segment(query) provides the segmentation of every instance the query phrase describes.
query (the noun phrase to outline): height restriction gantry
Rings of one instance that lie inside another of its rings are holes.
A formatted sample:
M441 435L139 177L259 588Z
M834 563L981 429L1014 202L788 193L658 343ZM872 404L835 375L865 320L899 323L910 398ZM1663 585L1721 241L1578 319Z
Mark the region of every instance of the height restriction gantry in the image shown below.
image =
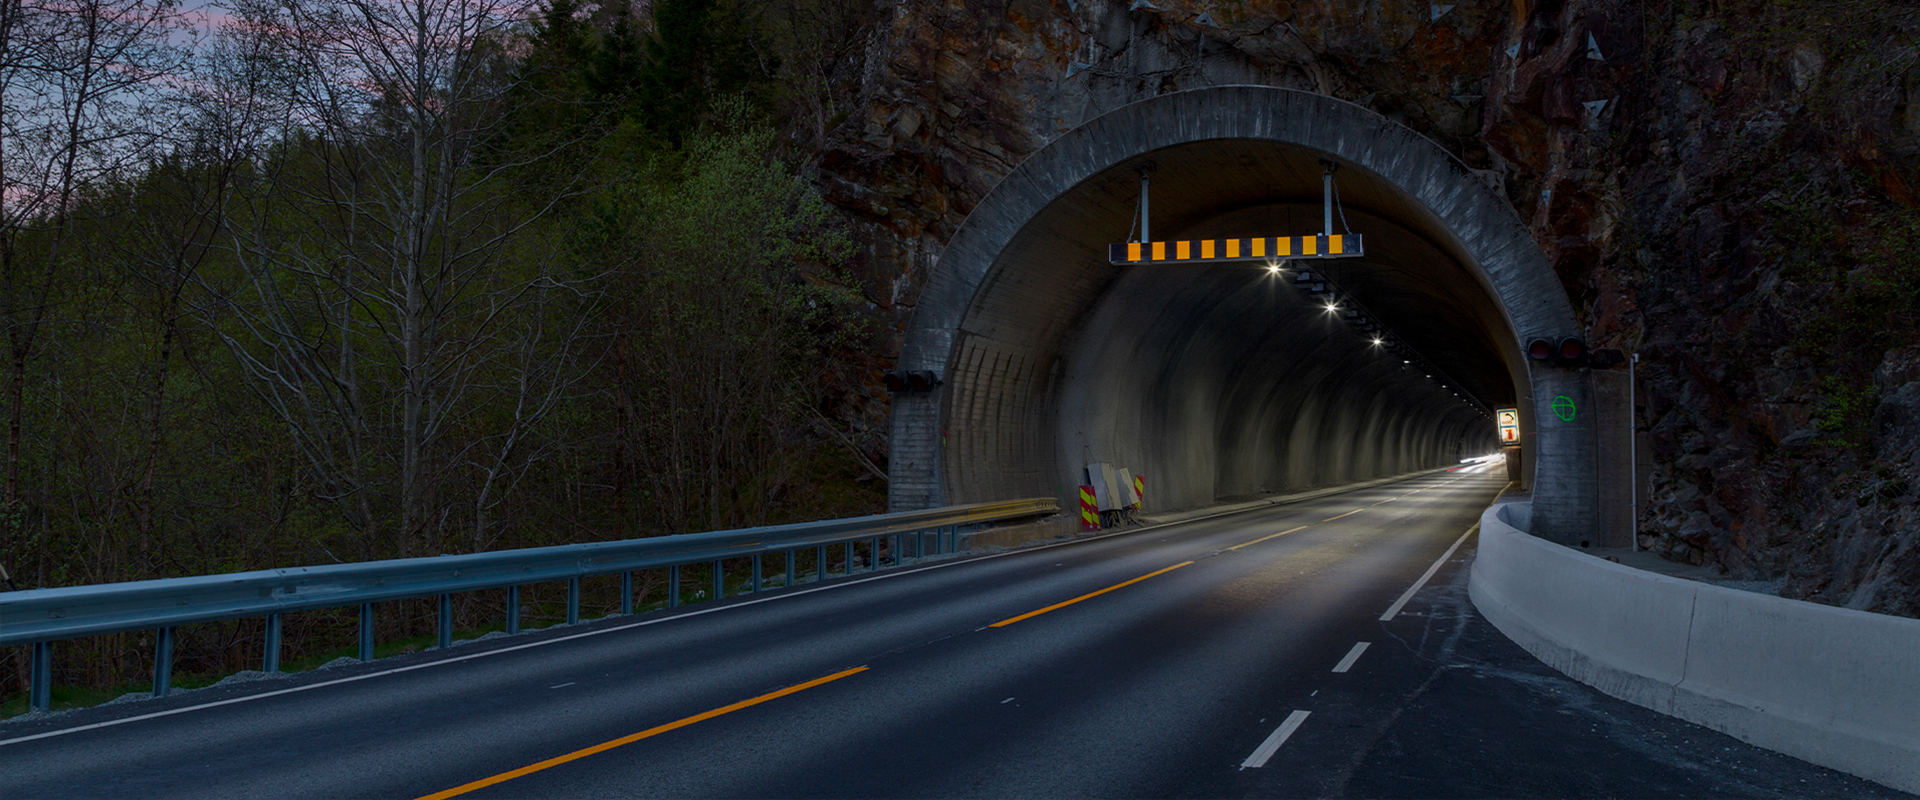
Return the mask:
M1363 236L1347 231L1334 233L1336 207L1334 177L1338 165L1323 160L1323 231L1317 235L1195 240L1153 241L1150 232L1149 197L1153 166L1150 162L1139 167L1141 182L1137 224L1138 239L1108 246L1111 264L1170 264L1358 257L1364 255Z

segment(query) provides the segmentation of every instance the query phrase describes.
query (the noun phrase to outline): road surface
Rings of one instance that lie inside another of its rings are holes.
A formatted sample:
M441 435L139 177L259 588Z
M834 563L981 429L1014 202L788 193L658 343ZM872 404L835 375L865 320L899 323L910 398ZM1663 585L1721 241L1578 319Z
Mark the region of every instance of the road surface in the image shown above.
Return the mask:
M1282 506L1033 549L928 564L321 671L0 725L0 783L7 797L1022 797L1902 795L1604 697L1537 664L1473 613L1463 591L1478 515L1505 485L1505 477L1476 466Z

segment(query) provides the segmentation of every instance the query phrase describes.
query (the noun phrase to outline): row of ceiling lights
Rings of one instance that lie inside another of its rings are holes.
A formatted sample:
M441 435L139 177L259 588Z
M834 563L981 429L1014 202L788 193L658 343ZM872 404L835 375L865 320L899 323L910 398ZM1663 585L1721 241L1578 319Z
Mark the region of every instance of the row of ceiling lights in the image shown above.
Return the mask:
M1459 387L1417 353L1389 334L1376 318L1369 314L1349 295L1343 295L1326 276L1306 269L1297 270L1289 269L1288 262L1276 261L1266 264L1267 273L1277 278L1292 273L1292 284L1309 299L1321 302L1327 314L1334 314L1357 329L1377 348L1400 357L1405 369L1417 370L1480 415L1491 420L1491 412L1476 398L1462 392Z

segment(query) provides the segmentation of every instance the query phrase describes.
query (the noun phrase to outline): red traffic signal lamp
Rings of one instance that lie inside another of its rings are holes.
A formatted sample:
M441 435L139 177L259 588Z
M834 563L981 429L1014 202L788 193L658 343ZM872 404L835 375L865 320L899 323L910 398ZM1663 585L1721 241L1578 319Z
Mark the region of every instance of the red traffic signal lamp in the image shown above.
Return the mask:
M1588 349L1584 342L1577 338L1567 337L1560 340L1555 354L1557 362L1567 366L1580 366L1585 364L1588 354Z
M1537 338L1529 342L1526 353L1530 359L1537 362L1550 362L1558 366L1571 367L1579 367L1587 364L1589 354L1586 344L1576 337L1563 337L1556 342L1545 338Z

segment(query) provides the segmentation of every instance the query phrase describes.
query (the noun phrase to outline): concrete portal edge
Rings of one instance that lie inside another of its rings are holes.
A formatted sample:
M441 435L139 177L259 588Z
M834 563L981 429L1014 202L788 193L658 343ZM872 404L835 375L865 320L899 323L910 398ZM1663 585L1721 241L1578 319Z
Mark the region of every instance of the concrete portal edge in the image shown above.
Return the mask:
M970 307L995 286L1001 257L1030 221L1064 193L1106 171L1124 169L1139 158L1167 148L1216 141L1255 141L1320 153L1376 175L1399 190L1457 246L1463 260L1497 301L1514 338L1501 349L1524 383L1519 404L1527 428L1549 452L1526 460L1523 485L1539 480L1540 532L1565 542L1588 538L1596 515L1591 424L1586 419L1563 421L1541 411L1558 394L1585 401L1585 377L1571 370L1525 365L1519 354L1528 337L1577 335L1582 332L1557 274L1505 198L1439 145L1365 108L1329 96L1274 87L1238 85L1173 92L1115 109L1063 134L1025 159L973 208L932 267L905 333L899 367L946 375L969 364L955 363L968 335L961 327ZM981 451L958 453L947 445L948 424L956 414L1024 415L1038 421L1021 436L1052 437L1045 403L1006 403L956 410L953 400L958 382L951 381L931 395L898 403L889 428L893 459L888 503L894 510L935 506L969 496L959 463L988 456ZM991 466L993 472L1052 476L1062 470L1046 443L1015 442L1034 451ZM1044 360L983 366L1035 386L1057 380L1058 364Z

